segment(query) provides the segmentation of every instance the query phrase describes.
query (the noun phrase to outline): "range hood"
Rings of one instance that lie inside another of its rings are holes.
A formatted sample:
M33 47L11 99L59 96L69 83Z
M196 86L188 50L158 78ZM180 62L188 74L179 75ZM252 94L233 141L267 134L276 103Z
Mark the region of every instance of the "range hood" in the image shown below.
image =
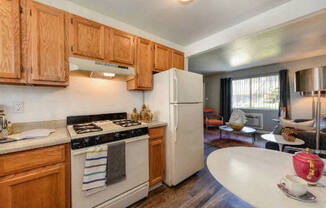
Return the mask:
M102 73L105 75L103 76L113 77L116 75L114 74L129 76L135 76L135 69L132 67L128 67L115 64L111 64L103 62L95 61L84 59L72 57L69 57L69 70L72 71L78 71L76 70L94 72L90 74L97 73Z

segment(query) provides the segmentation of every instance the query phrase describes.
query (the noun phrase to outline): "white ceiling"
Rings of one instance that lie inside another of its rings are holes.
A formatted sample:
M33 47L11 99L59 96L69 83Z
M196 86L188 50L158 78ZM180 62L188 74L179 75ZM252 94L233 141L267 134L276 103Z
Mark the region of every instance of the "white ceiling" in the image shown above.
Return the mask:
M175 43L185 46L202 39L210 35L225 29L280 5L290 0L195 0L191 5L182 5L176 0L69 0L78 4L131 25Z
M207 74L225 71L230 71L265 65L297 60L317 56L326 55L326 31L325 27L326 17L326 10L320 12L287 24L282 25L249 37L242 38L227 44L208 52L190 57L189 62L189 71Z

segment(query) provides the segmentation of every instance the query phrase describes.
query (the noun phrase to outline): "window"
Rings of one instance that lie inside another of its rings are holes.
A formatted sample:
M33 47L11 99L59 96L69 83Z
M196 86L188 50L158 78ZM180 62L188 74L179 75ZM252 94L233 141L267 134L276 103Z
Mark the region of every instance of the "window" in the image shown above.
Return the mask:
M232 108L237 108L258 109L273 109L277 110L279 107L279 75L271 75L269 76L265 76L250 78L235 80L232 81Z

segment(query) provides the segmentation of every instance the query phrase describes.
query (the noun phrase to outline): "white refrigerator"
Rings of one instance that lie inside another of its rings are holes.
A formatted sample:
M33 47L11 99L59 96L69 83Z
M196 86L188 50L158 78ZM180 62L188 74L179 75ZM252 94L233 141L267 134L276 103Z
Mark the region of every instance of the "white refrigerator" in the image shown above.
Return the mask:
M164 182L169 186L175 186L200 170L204 167L204 152L203 129L203 76L199 74L176 69L171 69L154 75L154 83L153 90L144 93L144 101L152 111L154 115L154 119L167 122L165 145L165 155L166 159L165 172L165 178Z

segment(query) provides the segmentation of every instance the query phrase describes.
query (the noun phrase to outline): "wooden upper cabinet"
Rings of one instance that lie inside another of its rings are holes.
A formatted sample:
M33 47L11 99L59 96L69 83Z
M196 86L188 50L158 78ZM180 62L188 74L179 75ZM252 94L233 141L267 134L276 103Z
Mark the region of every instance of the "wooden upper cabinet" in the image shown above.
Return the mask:
M67 81L67 77L68 69L65 62L65 13L61 10L41 4L32 1L31 16L31 82L37 81L63 82Z
M0 178L0 208L25 208L29 207L38 208L44 207L51 208L66 208L66 198L68 193L65 185L66 181L66 168L64 163L60 163L55 165L43 167L29 171L7 176Z
M86 57L87 58L104 59L104 26L100 24L71 14L70 20L70 24L71 24L69 28L71 48L72 54Z
M137 43L137 57L136 74L139 88L145 88L152 89L153 83L153 77L152 73L153 69L154 53L153 42L140 38L138 38Z
M153 42L145 39L139 38L138 37L136 42L137 42L136 46L137 50L136 61L136 65L135 69L136 71L136 75L134 79L128 81L128 90L151 90L153 85L153 74L152 76L154 57L154 46Z
M179 51L173 50L172 53L172 67L179 69L184 70L184 53Z
M20 8L20 0L0 0L0 78L17 79L21 78L21 42L20 44L21 36Z
M155 67L154 71L162 71L170 69L172 66L171 60L172 58L172 50L169 48L165 46L158 44L155 43L155 56L154 67Z
M134 63L135 51L135 36L129 34L118 30L112 29L110 31L110 42L109 46L110 50L109 57L110 57L110 61L120 63L131 65L135 64Z

